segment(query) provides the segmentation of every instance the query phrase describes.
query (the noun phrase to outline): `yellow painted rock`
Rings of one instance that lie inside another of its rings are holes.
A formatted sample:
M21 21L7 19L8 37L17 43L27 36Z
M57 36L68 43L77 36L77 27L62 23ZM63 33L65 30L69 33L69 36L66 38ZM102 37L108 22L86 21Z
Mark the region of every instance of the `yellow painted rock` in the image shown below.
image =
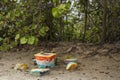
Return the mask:
M78 67L78 64L74 62L71 62L67 64L66 70L72 70Z
M28 65L24 63L19 63L15 65L14 69L17 70L26 70L28 67Z

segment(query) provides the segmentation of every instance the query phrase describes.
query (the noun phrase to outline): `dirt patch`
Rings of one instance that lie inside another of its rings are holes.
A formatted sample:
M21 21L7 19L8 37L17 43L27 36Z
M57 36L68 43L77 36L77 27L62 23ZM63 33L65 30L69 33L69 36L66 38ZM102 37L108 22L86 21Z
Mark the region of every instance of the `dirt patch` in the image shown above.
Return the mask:
M0 80L120 80L120 58L120 45L118 44L111 44L99 45L87 44L68 42L70 43L65 42L57 43L58 42L54 43L50 42L51 43L41 43L39 47L35 48L30 47L32 48L25 50L26 49L19 51L1 52L0 53ZM29 72L32 68L36 68L36 67L32 61L32 59L35 57L33 56L36 52L37 53L41 51L50 52L56 52L57 54L58 60L58 64L55 68L51 69L51 73L48 75L47 75L40 77L31 76L29 73ZM79 66L76 70L70 71L65 70L66 65L64 64L63 60L65 56L69 56L70 55L78 59ZM30 69L23 71L17 71L13 69L16 63L20 63L18 62L27 63Z

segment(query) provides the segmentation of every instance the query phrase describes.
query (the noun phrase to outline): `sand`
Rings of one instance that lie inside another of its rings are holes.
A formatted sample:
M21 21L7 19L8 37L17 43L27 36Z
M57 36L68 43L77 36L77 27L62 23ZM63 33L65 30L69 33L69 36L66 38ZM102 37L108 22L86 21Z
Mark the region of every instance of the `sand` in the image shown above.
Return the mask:
M34 54L40 51L41 47L39 50L18 51L0 52L0 80L120 80L120 54L119 52L117 53L112 54L112 57L108 55L101 55L97 54L93 56L94 55L85 57L83 57L83 53L82 56L80 53L80 55L73 50L73 51L67 54L66 55L64 51L61 56L60 53L58 49L58 48L62 48L62 46L60 47L55 47L59 54L58 55L58 65L50 70L50 74L38 77L30 75L30 70L37 67L32 61L32 58L34 58ZM75 52L74 54L77 59L78 59L78 63L79 65L77 69L71 71L67 71L65 68L66 68L66 64L64 64L63 59L64 56L67 55L72 54L74 52ZM27 64L29 68L28 69L23 71L15 70L14 67L17 63L25 63ZM49 52L48 48L46 51L48 50ZM85 55L89 53L84 54ZM68 51L70 51L69 49Z

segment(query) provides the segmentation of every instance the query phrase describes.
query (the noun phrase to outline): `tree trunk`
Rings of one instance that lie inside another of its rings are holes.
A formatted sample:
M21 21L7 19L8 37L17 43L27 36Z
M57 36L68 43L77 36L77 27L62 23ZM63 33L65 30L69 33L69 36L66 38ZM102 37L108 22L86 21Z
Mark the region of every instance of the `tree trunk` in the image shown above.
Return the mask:
M103 30L102 39L102 43L105 43L106 42L107 32L107 0L103 0Z
M88 11L88 0L85 0L84 8L85 14L85 22L84 29L83 33L84 31L83 38L83 42L85 42L86 35L87 23Z

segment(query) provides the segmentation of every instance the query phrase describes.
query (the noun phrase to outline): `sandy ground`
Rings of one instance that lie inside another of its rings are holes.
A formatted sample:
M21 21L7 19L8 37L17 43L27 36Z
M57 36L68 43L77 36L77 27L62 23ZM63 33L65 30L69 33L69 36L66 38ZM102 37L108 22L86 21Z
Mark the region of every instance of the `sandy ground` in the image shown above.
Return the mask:
M76 45L78 47L76 48L81 48L82 44L77 45L69 44L69 47L68 44L64 45L59 44L59 48L58 46L53 47L52 45L52 49L48 49L48 47L44 49L43 47L36 50L20 51L0 52L0 80L120 80L120 53L119 51L115 51L116 48L119 49L119 48L118 44L117 47L114 46L114 49L113 46L114 45L105 45L99 48L95 48L99 46L95 46L87 45L87 52L82 49L84 53L83 55L81 51L81 55L80 52L78 49L74 49ZM58 50L58 64L55 68L51 69L50 74L48 75L40 76L42 77L31 76L29 73L32 68L36 68L37 66L34 65L32 61L33 55L41 50L48 51L55 51L56 49L56 53ZM71 55L77 58L79 63L78 62L79 66L76 70L70 71L65 70L66 64L63 63L63 57L67 55ZM13 69L16 63L27 63L29 67L30 68L24 71L17 71ZM113 49L111 56L106 55L105 53L109 52L110 54L109 50ZM99 54L93 55L92 54L94 53L98 53ZM100 56L100 51L102 51L101 54ZM97 52L95 50L93 49L97 49ZM94 52L90 52L93 50L94 50ZM84 48L86 48L85 46ZM91 54L92 56L90 56Z

